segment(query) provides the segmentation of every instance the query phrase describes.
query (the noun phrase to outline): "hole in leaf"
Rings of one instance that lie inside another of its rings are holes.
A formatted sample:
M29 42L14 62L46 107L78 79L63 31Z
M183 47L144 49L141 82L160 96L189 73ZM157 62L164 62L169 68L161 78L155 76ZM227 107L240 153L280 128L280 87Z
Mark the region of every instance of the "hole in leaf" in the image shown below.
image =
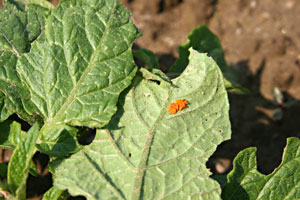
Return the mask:
M95 137L96 133L96 129L93 129L85 127L79 127L79 128L77 127L79 130L77 134L77 136L79 144L83 145L87 145L91 144Z
M69 197L68 200L85 200L87 199L83 196L77 196L73 197Z
M158 85L160 85L161 82L157 80L153 80L149 79L150 81L156 83Z
M48 155L38 152L33 156L33 159L32 159L35 164L37 168L37 170L40 176L45 176L47 174L48 170L47 168L49 161L50 160Z
M26 192L27 198L31 198L42 195L51 188L52 184L52 176L48 169L49 158L50 157L45 154L37 152L33 157L33 161L35 166L36 166L36 170L33 169L35 168L30 168L30 173L27 180L26 188ZM32 175L36 171L38 175Z
M131 153L130 152L128 156L131 157Z

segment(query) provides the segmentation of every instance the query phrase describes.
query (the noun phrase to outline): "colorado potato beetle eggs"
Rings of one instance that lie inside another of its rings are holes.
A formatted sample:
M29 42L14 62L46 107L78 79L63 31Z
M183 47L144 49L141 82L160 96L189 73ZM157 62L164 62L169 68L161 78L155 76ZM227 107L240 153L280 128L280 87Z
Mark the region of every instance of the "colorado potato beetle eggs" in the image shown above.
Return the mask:
M176 103L172 103L170 104L168 109L170 114L176 114L178 110L180 111L186 108L187 108L188 103L189 102L183 99L178 99L177 98Z

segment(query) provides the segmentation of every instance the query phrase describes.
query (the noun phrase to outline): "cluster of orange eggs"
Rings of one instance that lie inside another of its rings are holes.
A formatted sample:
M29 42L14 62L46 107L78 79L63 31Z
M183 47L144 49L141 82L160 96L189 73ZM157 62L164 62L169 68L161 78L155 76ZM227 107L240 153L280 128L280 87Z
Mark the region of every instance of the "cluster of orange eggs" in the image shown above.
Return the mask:
M168 109L170 114L176 114L178 110L180 111L184 109L185 108L187 108L188 103L189 102L183 99L178 99L177 98L176 103L172 103L170 104Z

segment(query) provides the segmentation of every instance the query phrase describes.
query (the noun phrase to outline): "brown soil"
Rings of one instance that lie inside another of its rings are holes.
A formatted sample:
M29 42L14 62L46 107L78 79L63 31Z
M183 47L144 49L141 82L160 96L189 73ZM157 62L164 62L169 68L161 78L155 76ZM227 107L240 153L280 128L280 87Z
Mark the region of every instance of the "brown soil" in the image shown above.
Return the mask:
M263 173L270 173L281 161L282 152L286 142L286 138L293 136L300 137L300 104L298 103L291 107L287 107L283 105L277 105L273 103L272 89L277 86L284 93L285 101L300 100L300 5L299 0L200 0L121 0L128 9L132 11L134 22L144 35L136 40L137 46L149 49L157 54L162 70L167 70L177 57L177 47L186 40L187 34L195 27L201 24L206 24L220 39L223 46L228 64L238 71L240 83L251 90L252 94L243 96L239 95L229 95L231 108L230 113L232 125L232 139L220 145L207 166L214 168L215 163L219 163L228 160L232 161L238 152L250 146L258 146L258 168ZM272 116L273 110L277 108L283 109L283 115L281 119L277 120ZM52 0L56 4L59 0Z

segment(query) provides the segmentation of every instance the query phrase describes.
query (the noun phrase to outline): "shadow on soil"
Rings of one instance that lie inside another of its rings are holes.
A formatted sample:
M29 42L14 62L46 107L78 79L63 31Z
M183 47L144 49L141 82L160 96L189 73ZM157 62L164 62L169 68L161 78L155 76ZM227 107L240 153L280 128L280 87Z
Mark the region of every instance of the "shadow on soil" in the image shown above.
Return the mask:
M216 172L213 165L215 159L222 158L227 158L232 161L237 154L242 150L248 147L257 147L258 170L265 174L271 173L281 162L282 154L288 137L300 137L300 131L299 127L300 121L299 115L300 111L300 106L299 101L290 107L282 105L276 105L274 102L264 98L259 92L261 77L261 73L264 67L264 61L261 65L259 72L254 77L250 72L248 66L248 61L242 61L237 64L240 79L240 83L244 86L248 87L253 92L249 95L237 95L229 94L230 106L230 116L232 128L232 139L223 143L218 146L217 150L210 159L207 165L214 172ZM274 119L273 114L275 109L280 109L282 112L282 117L279 119ZM283 93L284 98L284 102L290 102L294 100L292 97L287 94Z

